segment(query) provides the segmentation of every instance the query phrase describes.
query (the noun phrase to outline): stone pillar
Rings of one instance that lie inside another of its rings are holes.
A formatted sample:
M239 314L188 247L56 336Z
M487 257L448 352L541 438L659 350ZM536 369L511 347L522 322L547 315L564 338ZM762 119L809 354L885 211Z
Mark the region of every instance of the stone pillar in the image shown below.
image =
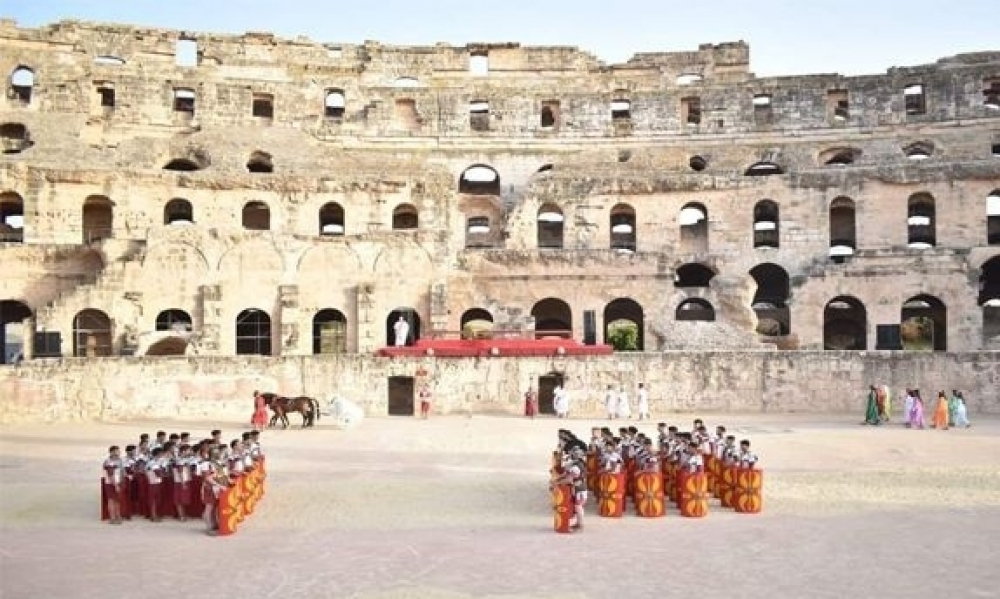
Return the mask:
M279 285L279 298L280 314L276 315L279 324L280 341L279 345L280 349L278 355L295 355L300 353L298 349L300 333L300 325L299 292L298 285Z
M202 307L202 321L197 342L197 354L216 355L220 353L221 345L222 315L222 294L221 285L201 285L200 292Z
M362 353L371 353L384 344L381 340L383 324L377 314L375 298L376 287L374 283L361 283L356 290L356 299L357 313L356 317L357 327L357 352Z
M22 321L22 354L23 360L29 360L33 359L34 353L34 349L36 325L36 320L34 315Z
M432 337L434 332L439 331L446 331L448 327L448 316L447 285L444 279L431 284L429 308L430 308L430 316L429 330L423 335L426 337Z

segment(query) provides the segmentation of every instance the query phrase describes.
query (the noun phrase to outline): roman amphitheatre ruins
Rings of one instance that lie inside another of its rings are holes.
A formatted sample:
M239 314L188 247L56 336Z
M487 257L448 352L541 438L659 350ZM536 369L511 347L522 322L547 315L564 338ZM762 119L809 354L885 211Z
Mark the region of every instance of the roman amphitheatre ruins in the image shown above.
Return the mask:
M0 319L4 328L2 391L1 421L198 414L244 408L252 389L352 397L373 414L407 413L422 378L433 386L438 409L512 412L529 384L548 392L560 380L578 393L580 410L594 411L601 388L647 382L656 407L743 410L854 409L868 383L967 389L973 413L1000 410L1000 139L1000 51L964 54L868 76L825 74L761 78L752 73L748 43L706 44L687 52L639 53L623 64L607 64L574 47L528 47L513 43L411 46L321 43L260 33L222 35L67 21L31 29L0 22L0 69L7 77L0 105L0 261ZM491 340L565 340L554 352L517 355L488 346ZM421 342L456 340L475 336L479 353L455 357L422 350ZM410 324L408 351L384 356L400 316Z

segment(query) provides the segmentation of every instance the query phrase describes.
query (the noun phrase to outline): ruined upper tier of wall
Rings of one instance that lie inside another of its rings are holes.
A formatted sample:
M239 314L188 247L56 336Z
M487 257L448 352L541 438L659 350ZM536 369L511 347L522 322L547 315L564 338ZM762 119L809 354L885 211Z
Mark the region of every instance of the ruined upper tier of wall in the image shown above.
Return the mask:
M359 44L321 44L302 38L283 40L265 32L230 36L65 21L37 29L21 29L12 21L0 21L0 73L29 68L34 77L28 102L13 86L6 92L6 107L49 113L89 115L112 126L174 127L181 126L285 125L308 131L321 139L352 135L377 135L509 137L606 137L783 131L825 128L875 127L892 124L997 117L1000 106L1000 52L966 54L940 60L934 65L890 69L885 75L845 77L836 74L758 78L751 73L747 43L702 44L696 51L638 54L623 64L608 65L573 47L523 47L514 43L393 47L374 42Z

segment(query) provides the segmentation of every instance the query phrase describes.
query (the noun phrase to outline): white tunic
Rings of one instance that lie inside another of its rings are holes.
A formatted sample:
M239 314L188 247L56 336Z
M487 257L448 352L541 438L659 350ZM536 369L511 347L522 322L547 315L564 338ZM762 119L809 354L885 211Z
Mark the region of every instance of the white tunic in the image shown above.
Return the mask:
M617 410L619 418L627 418L631 416L631 411L628 396L624 390L619 393L618 400Z
M649 410L649 405L648 392L645 388L638 390L638 410L640 414L648 414Z

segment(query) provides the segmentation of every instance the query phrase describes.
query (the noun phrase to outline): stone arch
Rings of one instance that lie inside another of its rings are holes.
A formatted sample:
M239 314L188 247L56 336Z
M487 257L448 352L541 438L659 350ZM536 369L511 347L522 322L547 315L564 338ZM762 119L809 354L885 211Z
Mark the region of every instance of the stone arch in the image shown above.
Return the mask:
M240 282L256 279L255 285L258 289L268 281L267 285L277 285L284 270L284 259L280 251L273 245L264 240L253 240L236 244L223 254L220 259L218 269L221 279L239 285Z
M786 270L780 266L772 263L762 263L750 270L750 274L756 283L757 289L752 301L752 307L758 318L758 327L757 332L764 335L775 336L787 335L791 333L790 312L787 302L790 298L790 279Z
M9 96L18 102L26 105L31 103L33 93L35 84L35 73L33 69L24 65L20 65L12 71L10 78Z
M96 309L84 309L77 313L73 320L73 357L106 357L113 355L113 327L110 317L103 311Z
M936 224L935 201L932 195L924 191L910 196L907 203L907 240L909 249L928 249L936 246Z
M717 273L712 268L700 263L687 263L679 266L675 269L674 281L675 287L682 288L709 287L711 279L715 277Z
M34 145L29 130L23 123L11 122L6 122L0 125L0 152L8 155L21 153Z
M320 209L318 213L319 227L319 235L324 236L343 236L346 232L346 216L343 208L338 202L326 202Z
M164 225L189 225L194 223L193 212L193 207L190 201L182 198L175 198L168 201L164 207L163 215Z
M422 273L431 272L434 268L433 261L427 249L412 240L408 240L408 242L399 244L392 248L385 247L378 253L373 265L373 270L377 277L395 277L400 280L413 279L413 273Z
M250 201L245 204L242 210L241 217L241 224L244 229L249 230L265 231L270 230L271 224L271 215L270 210L267 204L261 201Z
M143 355L148 356L181 356L187 354L188 340L180 336L166 336L150 344Z
M413 230L418 228L419 222L419 217L417 208L413 204L407 203L403 203L396 206L393 211L392 218L392 230Z
M4 192L0 194L0 242L12 242L19 243L23 242L24 236L24 202L22 197L18 194L14 192Z
M828 166L847 166L855 163L862 153L861 149L850 147L838 147L825 150L819 154L818 162L823 165Z
M616 251L630 253L637 251L637 221L635 209L631 205L624 203L620 203L611 208L610 215L610 248Z
M985 348L997 346L1000 341L1000 254L984 262L980 269L978 303L982 307L983 328L982 333Z
M853 254L857 248L856 227L856 213L855 202L849 197L840 196L834 199L829 206L829 256L836 261L842 261Z
M919 161L928 159L933 155L935 148L933 142L927 141L918 141L905 145L902 149L905 156L910 160Z
M606 305L603 312L604 328L604 343L612 346L610 332L615 328L623 326L631 326L635 328L636 340L634 351L644 351L644 312L642 306L634 300L626 297L613 300Z
M766 199L757 202L753 209L753 248L780 248L780 227L779 208L776 202Z
M189 332L193 330L193 321L191 316L188 312L178 309L168 309L160 312L155 319L155 331Z
M531 310L531 315L535 320L535 337L554 336L572 339L573 324L571 307L563 300L558 298L546 298L535 303Z
M458 188L459 193L474 195L501 195L501 180L497 171L491 166L484 164L475 164L465 169L459 177Z
M208 259L201 249L190 243L181 241L165 241L149 246L144 255L142 261L143 272L161 281L164 272L176 272L189 273L199 277L208 271L210 267Z
M680 230L680 242L683 253L702 253L708 251L709 243L709 214L707 209L702 203L692 202L684 205L678 213L678 223Z
M0 332L2 336L0 348L0 364L6 364L16 362L18 356L22 354L25 336L33 334L30 328L22 326L23 321L32 317L34 313L29 306L23 302L18 300L7 299L0 301Z
M716 318L714 306L708 300L701 298L690 298L681 302L677 307L675 311L675 320L680 321L693 321L714 322Z
M347 318L340 310L329 308L317 311L312 320L312 344L313 354L341 354L346 352L347 342Z
M823 341L825 350L843 350L862 351L867 349L867 335L868 327L866 306L854 296L842 295L833 298L824 306L823 323Z
M760 161L747 168L744 174L746 176L763 176L780 175L784 174L784 170L781 166L774 162L768 161Z
M538 210L536 217L536 225L537 247L540 249L562 249L564 246L564 232L565 218L561 209L555 203L545 203Z
M254 308L249 308L240 312L237 316L234 323L234 330L237 355L259 355L268 356L273 355L272 324L271 318L265 310Z
M350 273L352 276L362 270L363 266L360 257L350 248L338 243L318 243L305 251L299 259L297 267L298 272L303 275L316 275L327 279L333 274Z
M82 227L83 243L87 244L96 242L113 237L114 219L114 204L108 197L99 195L91 195L84 200L82 208Z
M904 349L913 350L922 350L947 351L947 309L944 303L936 297L928 294L920 294L905 301L901 307L901 336Z
M175 155L163 166L163 170L182 172L191 172L203 170L211 165L211 158L206 150L199 148L188 148L178 153L181 155Z
M399 307L389 312L386 319L386 346L395 346L395 326L401 317L409 326L405 346L413 346L421 337L421 319L418 311L411 307Z
M491 336L493 330L494 320L493 316L488 310L480 308L471 308L462 313L460 320L460 326L462 338L485 338Z

